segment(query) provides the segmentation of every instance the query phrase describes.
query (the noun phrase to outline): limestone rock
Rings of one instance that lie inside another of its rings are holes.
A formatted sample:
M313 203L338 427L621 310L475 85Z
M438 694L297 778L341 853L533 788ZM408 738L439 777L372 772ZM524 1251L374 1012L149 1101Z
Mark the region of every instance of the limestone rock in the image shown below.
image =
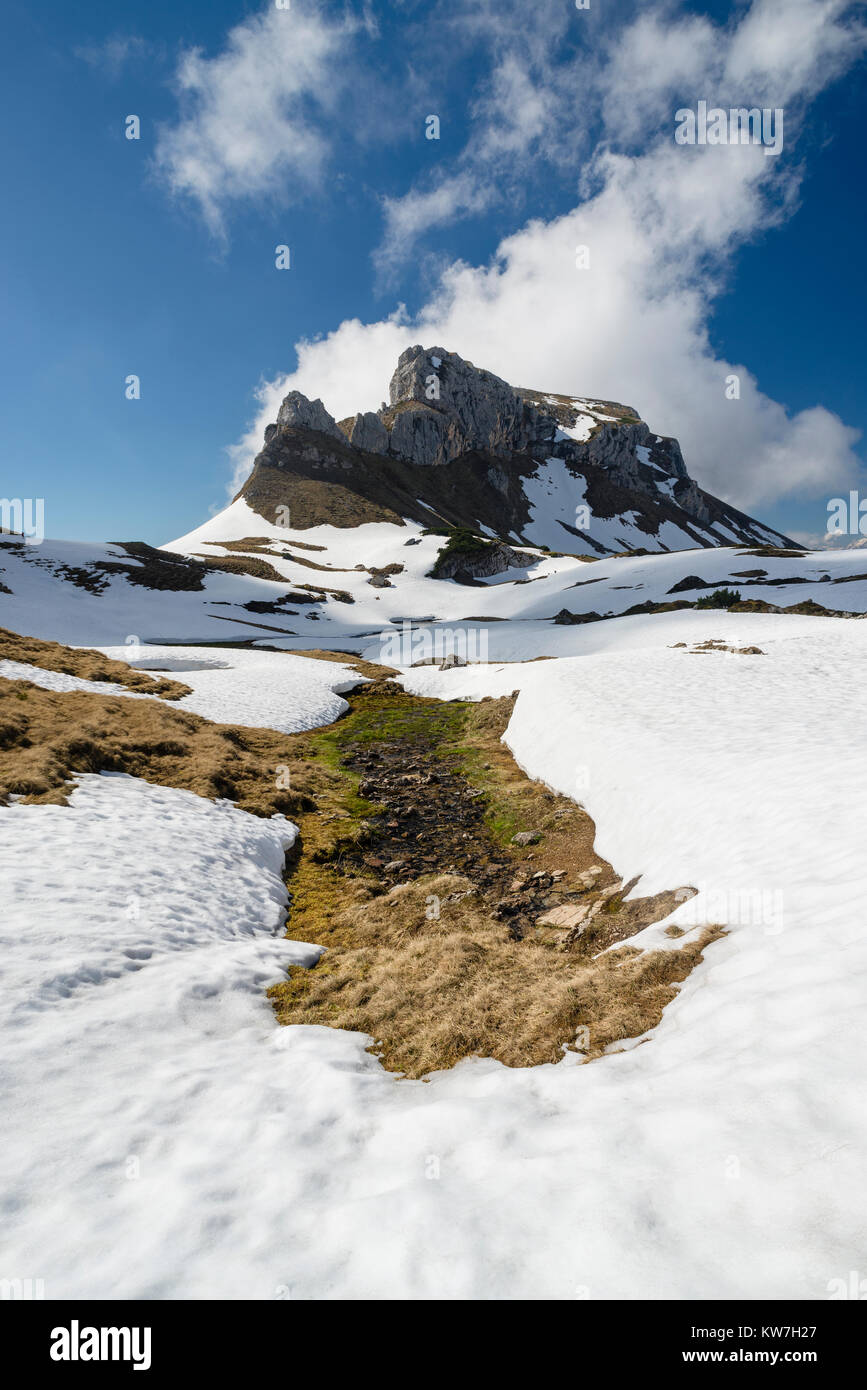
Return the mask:
M455 449L453 453L446 446L446 438L449 432L449 423L444 414L421 403L414 408L402 411L395 418L390 437L391 451L415 463L431 465L448 461L463 450Z
M343 441L345 437L319 398L312 402L299 391L292 391L285 397L278 412L277 423L278 428L291 426L305 428L327 434Z
M590 912L590 904L565 904L552 908L536 920L536 926L553 927L569 931L574 931L576 927L586 926L586 920Z
M417 345L402 352L390 384L391 407L417 402L417 409L403 409L395 418L391 434L391 450L420 463L443 464L474 448L506 456L541 446L546 441L553 441L557 423L524 401L509 384L492 373L478 369L454 353L438 347L427 349Z
M353 446L371 453L386 454L389 447L389 434L379 415L373 412L357 413L349 428L348 439Z
M457 550L437 560L435 572L438 579L455 579L461 582L468 582L476 579L487 578L506 572L510 568L524 568L528 562L527 557L520 555L509 546L502 542L494 542L480 550L466 551Z

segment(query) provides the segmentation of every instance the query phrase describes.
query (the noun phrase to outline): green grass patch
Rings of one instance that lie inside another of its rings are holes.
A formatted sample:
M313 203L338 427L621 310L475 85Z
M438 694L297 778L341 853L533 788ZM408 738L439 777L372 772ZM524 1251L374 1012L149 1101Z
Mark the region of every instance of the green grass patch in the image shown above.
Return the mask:
M696 603L696 609L726 609L742 601L740 592L727 588L720 588L699 598Z

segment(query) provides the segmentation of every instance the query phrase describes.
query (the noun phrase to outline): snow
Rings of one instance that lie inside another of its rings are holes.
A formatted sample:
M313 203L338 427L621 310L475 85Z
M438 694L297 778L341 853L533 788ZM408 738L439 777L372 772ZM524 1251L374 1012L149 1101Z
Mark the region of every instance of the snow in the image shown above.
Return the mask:
M267 1059L280 1057L264 988L287 962L311 963L319 950L280 939L286 899L280 871L295 829L284 819L260 820L230 806L118 775L85 775L67 807L14 805L1 811L0 863L5 897L2 929L3 1135L0 1170L4 1207L2 1268L6 1272L39 1270L49 1299L93 1290L101 1295L160 1297L189 1278L192 1286L208 1286L207 1265L227 1221L242 1219L250 1178L243 1155L260 1127L278 1134L285 1081L277 1064L266 1081Z
M228 649L218 657L203 658L200 648L142 646L101 649L107 657L123 660L157 678L162 673L192 687L192 694L167 702L176 708L185 708L212 721L270 728L289 734L332 722L349 708L338 692L351 690L367 679L342 663L298 657L289 654ZM112 682L97 682L19 662L4 660L0 662L0 678L27 680L45 689L59 691L74 690L136 698L159 698Z
M571 438L577 442L588 442L593 429L598 422L596 417L578 410L573 426L560 425L557 437ZM574 406L578 404L573 402Z
M192 688L192 694L171 702L174 707L187 709L217 722L240 724L252 727L269 727L288 734L332 722L349 708L339 693L364 683L365 678L342 663L295 656L288 653L238 649L222 649L206 663L201 648L165 647L143 645L136 647L101 648L107 657L129 661L132 666L156 674L160 672Z
M731 583L734 571L762 567L771 579L803 575L815 583L742 589L781 605L806 598L867 611L867 582L820 582L859 574L857 553L828 552L791 559L755 558L733 549L598 561L545 561L533 583L468 590L423 581L422 564L382 609L396 613L489 613L490 663L442 672L426 666L403 674L407 687L431 696L475 699L520 690L505 740L529 774L584 802L597 825L597 850L644 893L690 885L700 890L673 915L688 930L716 920L727 925L648 1038L585 1066L568 1054L560 1064L516 1071L477 1058L417 1083L384 1072L359 1034L275 1025L263 991L291 961L312 963L317 949L278 936L287 901L280 873L292 826L128 777L81 777L70 806L0 807L3 927L2 1271L45 1278L46 1297L421 1298L826 1298L829 1283L861 1265L867 1224L863 1177L867 1116L860 1097L866 1038L863 832L867 799L862 693L867 682L867 622L691 610L562 628L547 620L560 607L605 612L663 596L685 574ZM213 717L288 726L327 715L347 669L274 653L192 648L138 653L149 666L165 659ZM707 639L761 647L764 655L698 654L690 648ZM661 923L635 940L679 950ZM377 630L358 643L376 657Z
M114 547L50 541L37 548L0 543L0 578L13 593L0 595L0 624L20 632L76 644L115 647L137 638L149 644L236 641L299 649L353 650L405 613L431 613L444 622L460 621L477 610L478 593L459 584L428 577L443 540L416 524L371 523L355 528L323 526L296 531L263 521L241 499L169 548L183 553L239 556L220 543L259 535L279 581L213 571L205 574L203 590L150 590L115 574L102 594L92 594L63 577L85 565L128 558ZM588 532L576 526L578 508L585 505L585 481L560 459L549 458L524 482L532 514L522 543L559 551L566 546L586 555L537 556L524 571L510 570L485 583L485 613L515 621L549 619L563 607L573 607L587 578L599 579L592 606L601 613L621 613L635 601L627 586L646 585L642 598L665 599L671 586L689 574L743 588L744 596L786 605L811 597L828 606L867 612L867 578L861 551L833 550L786 558L749 556L743 547L696 548L693 538L672 522L663 523L655 535L642 532L635 512L607 519L593 516ZM346 592L350 602L332 597L311 604L289 600L274 612L256 612L256 606L282 599L306 585ZM746 584L737 570L762 567L770 580L818 579L823 569L847 584ZM676 552L668 556L599 556L592 542L614 549L635 548ZM388 589L374 589L369 569L401 564Z

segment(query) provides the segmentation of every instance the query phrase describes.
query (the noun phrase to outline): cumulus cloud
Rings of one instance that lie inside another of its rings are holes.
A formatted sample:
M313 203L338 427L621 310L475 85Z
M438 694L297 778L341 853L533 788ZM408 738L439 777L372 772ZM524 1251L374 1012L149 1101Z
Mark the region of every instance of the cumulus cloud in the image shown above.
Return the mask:
M213 235L225 238L227 209L238 200L270 197L285 201L289 188L304 191L317 185L329 153L329 143L323 131L323 115L339 101L344 64L340 61L357 27L351 19L327 19L314 10L271 7L231 29L221 52L209 58L196 48L183 54L175 77L180 109L179 119L160 128L155 154L155 169L174 194L194 200Z
M532 221L502 241L488 266L454 263L446 269L426 305L411 319L400 309L380 323L346 322L322 340L297 344L298 370L260 387L258 419L234 451L237 484L243 478L284 393L293 388L321 398L337 418L380 405L399 351L411 343L442 344L516 384L624 401L639 410L656 432L679 437L691 472L704 487L742 508L847 486L857 474L856 433L820 404L793 415L761 391L755 369L716 356L707 333L713 306L739 246L778 225L797 203L800 168L795 158L769 159L754 146L688 147L674 144L670 85L715 100L717 91L739 105L785 101L801 108L864 50L864 37L841 0L755 0L734 28L720 29L701 17L641 17L617 36L602 67L597 96L611 138L601 140L581 171L584 200L562 217ZM465 167L391 205L388 212L391 241L422 234L427 224L471 209L473 199L485 200L487 184L473 181L473 154ZM667 126L636 151L615 149L614 134L633 139L637 126L623 117L622 104L651 75L637 101L645 128L666 113ZM544 130L550 108L526 94L531 142ZM496 124L480 133L480 147L504 135L511 127ZM476 108L490 127L494 82ZM575 264L578 246L589 248L589 269ZM735 375L740 395L731 400L725 388Z

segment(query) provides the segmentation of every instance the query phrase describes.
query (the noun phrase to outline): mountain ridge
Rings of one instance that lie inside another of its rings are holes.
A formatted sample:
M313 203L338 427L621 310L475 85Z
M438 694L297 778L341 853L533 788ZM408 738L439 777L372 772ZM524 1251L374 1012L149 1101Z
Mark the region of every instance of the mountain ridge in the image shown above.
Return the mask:
M619 403L518 388L441 347L410 346L401 354L389 386L389 404L336 422L322 403L293 390L283 400L276 421L266 427L263 447L238 495L268 521L288 507L293 530L327 524L349 527L375 521L428 523L434 527L463 527L510 542L593 556L640 549L664 551L729 544L773 544L802 550L796 542L708 493L690 477L677 439L654 434L633 408Z

